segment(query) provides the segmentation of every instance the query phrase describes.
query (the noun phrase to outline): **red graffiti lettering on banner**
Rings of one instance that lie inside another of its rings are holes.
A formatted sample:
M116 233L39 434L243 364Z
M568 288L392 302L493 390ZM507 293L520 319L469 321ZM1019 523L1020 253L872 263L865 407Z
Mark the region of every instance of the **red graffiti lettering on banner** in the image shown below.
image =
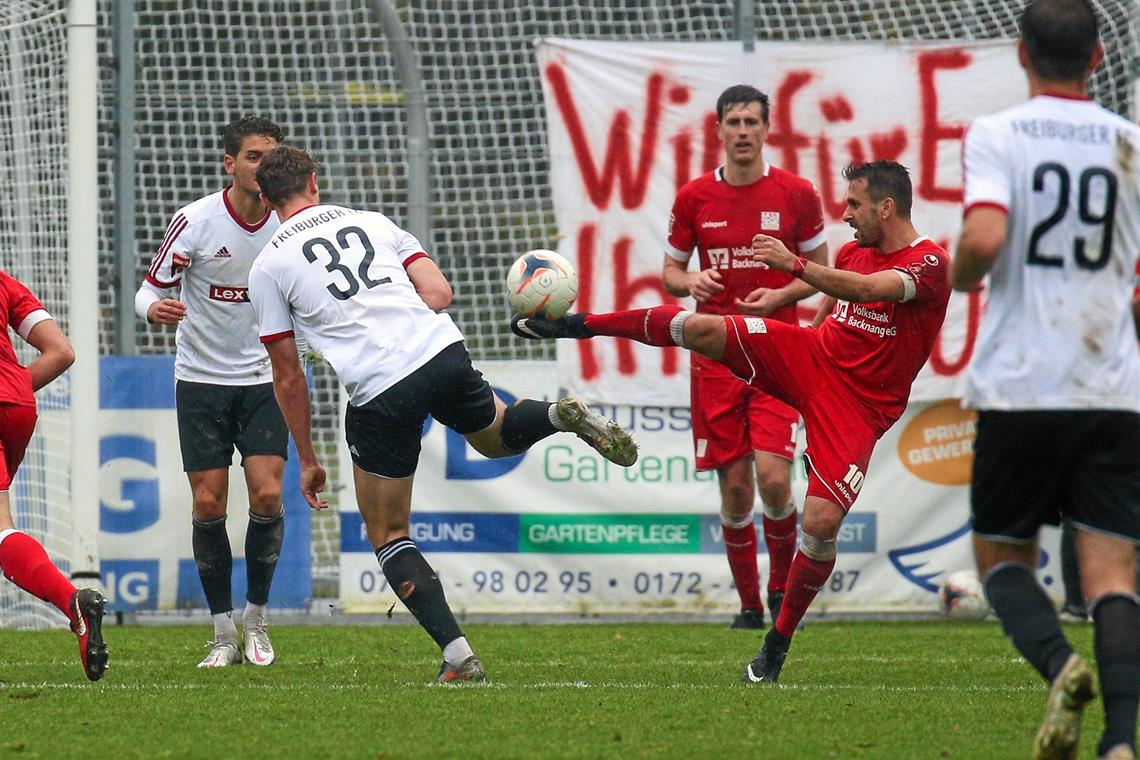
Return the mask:
M593 309L593 297L595 273L595 249L596 227L592 224L585 224L579 229L577 237L577 267L579 279L579 289L576 301L578 311L590 313ZM574 341L578 349L582 378L588 381L596 379L600 374L600 364L594 350L593 341Z
M627 237L621 237L614 247L614 310L619 311L633 308L638 295L648 292L651 296L648 300L652 303L674 304L679 303L678 299L668 294L663 288L660 274L655 273L631 279L630 264L632 240ZM622 340L617 342L618 360L618 372L623 375L635 375L638 371L634 350L635 346L631 341ZM678 373L678 348L662 348L661 374L665 376L672 376Z
M690 174L693 153L692 134L687 128L683 128L671 140L673 148L675 188L679 189L691 179Z
M938 185L938 152L940 143L949 140L961 141L966 129L965 123L944 123L939 121L939 101L935 78L938 70L967 68L973 60L972 56L960 49L920 52L917 63L919 78L922 118L919 181L917 189L919 195L927 200L960 203L963 195L961 186L947 187Z
M930 359L930 365L935 374L942 376L954 376L966 369L974 352L982 312L981 293L980 289L968 292L968 303L966 325L966 336L961 350L956 360L948 361L943 357L942 332L940 332L934 344Z
M777 163L780 167L795 174L799 173L799 150L811 146L808 135L796 131L792 118L793 109L792 101L797 92L808 84L813 79L813 73L806 71L789 71L776 89L776 95L771 118L772 126L766 139L766 145L780 151L783 159Z
M655 273L630 279L630 266L632 239L623 236L614 245L612 264L614 295L613 310L632 309L635 296L647 292L651 294L653 302L678 303L678 299L665 293L661 285L660 276ZM586 224L579 229L577 237L577 251L579 283L577 302L578 311L592 312L595 289L599 286L596 280L596 225ZM603 369L595 350L596 341L576 341L582 379L588 381L598 380ZM633 344L628 341L617 341L618 372L623 375L635 375L638 370ZM679 364L679 348L665 348L662 352L661 373L666 376L677 375Z
M636 168L632 166L631 118L627 110L617 110L610 125L600 171L591 152L588 138L575 102L563 67L556 62L546 66L545 75L568 133L580 174L591 202L600 210L608 207L616 180L620 187L619 192L622 206L627 209L638 208L643 204L654 165L663 106L665 79L661 73L652 73L646 81L645 111ZM672 103L681 103L688 99L688 89L673 85L667 93Z
M841 220L846 207L846 184L841 189L835 186L841 182L839 169L833 165L830 142L825 133L821 133L816 142L819 173L818 184L825 213L833 221ZM898 160L908 143L905 129L900 126L886 132L873 133L868 136L871 160ZM854 120L854 110L849 101L841 94L820 101L820 110L826 122L833 123ZM850 138L847 143L848 159L845 163L859 164L867 160L864 148L857 138Z
M706 173L714 170L720 164L723 153L723 147L719 136L717 119L715 111L706 115L703 124L704 148L701 172Z

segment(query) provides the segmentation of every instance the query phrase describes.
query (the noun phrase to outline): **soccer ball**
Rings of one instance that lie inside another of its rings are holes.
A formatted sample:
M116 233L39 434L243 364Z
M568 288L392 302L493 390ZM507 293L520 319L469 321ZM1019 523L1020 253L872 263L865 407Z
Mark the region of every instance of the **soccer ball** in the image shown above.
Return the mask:
M575 268L563 257L554 251L538 249L530 251L522 255L512 263L508 271L506 281L509 299L513 310L526 316L537 316L554 320L565 314L575 300L578 289L578 280Z
M961 570L949 574L940 588L938 595L939 608L945 617L960 619L981 619L988 613L989 607L984 595L984 591L976 573L971 570Z

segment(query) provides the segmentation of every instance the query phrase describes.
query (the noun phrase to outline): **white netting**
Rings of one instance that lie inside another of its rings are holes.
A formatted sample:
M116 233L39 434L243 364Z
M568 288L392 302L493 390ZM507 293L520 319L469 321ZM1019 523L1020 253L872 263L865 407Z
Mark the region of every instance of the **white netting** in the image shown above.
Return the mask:
M67 59L66 2L10 0L0 5L0 243L0 266L34 291L65 331L68 326L67 225ZM66 376L38 393L39 423L9 495L16 527L37 538L64 572L69 572L72 534L68 457L71 432ZM0 580L0 627L41 627L59 624L64 618L56 611L5 580ZM37 354L11 330L10 335L22 363L26 364Z
M137 133L136 273L140 279L174 209L223 185L219 127L238 114L259 112L283 124L289 141L310 148L324 164L323 197L332 202L381 209L399 222L406 221L404 107L390 49L365 0L136 0L137 68ZM553 0L435 0L395 3L420 58L428 108L432 201L432 233L425 243L456 287L454 313L477 359L551 359L550 347L512 340L506 328L507 306L500 289L505 266L523 250L550 247L556 235L548 183L543 101L532 44L540 36L622 39L733 40L735 4L730 0L612 0L584 2ZM1012 37L1022 0L951 0L935 3L877 0L757 0L753 5L757 39L968 39ZM1131 82L1140 44L1135 0L1098 0L1108 58L1093 82L1100 102L1122 113L1131 112ZM100 0L102 105L101 148L103 308L102 344L114 344L114 266L110 236L113 85L109 17L112 0ZM314 518L315 594L335 596L338 546L336 503L340 494L332 493L333 509ZM316 432L332 466L337 432L335 381L326 368L317 368ZM144 354L173 351L173 333L140 329L137 343Z

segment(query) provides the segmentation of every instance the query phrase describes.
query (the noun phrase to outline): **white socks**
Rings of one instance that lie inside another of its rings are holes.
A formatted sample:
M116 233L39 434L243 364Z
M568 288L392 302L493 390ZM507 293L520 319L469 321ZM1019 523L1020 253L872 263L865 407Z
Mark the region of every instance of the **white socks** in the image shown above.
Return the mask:
M463 662L465 659L473 655L474 653L466 637L461 636L448 644L443 650L443 655L444 659L449 665L456 666Z

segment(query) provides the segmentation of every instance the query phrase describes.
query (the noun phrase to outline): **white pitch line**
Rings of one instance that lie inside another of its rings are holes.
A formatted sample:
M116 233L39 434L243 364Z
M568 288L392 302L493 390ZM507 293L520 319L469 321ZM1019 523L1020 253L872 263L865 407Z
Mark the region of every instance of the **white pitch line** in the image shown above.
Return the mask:
M570 681L560 682L514 683L491 682L480 684L465 684L461 686L443 685L433 682L412 681L389 684L377 683L332 684L324 683L309 685L272 683L256 684L224 683L225 690L319 691L323 690L346 691L373 691L389 686L403 688L453 689L538 690L584 689L644 691L657 689L680 690L727 690L744 688L738 684L721 683L713 684L668 684ZM775 690L802 691L838 691L894 693L999 693L1004 694L1045 692L1042 686L997 686L957 685L895 686L883 684L867 685L843 684L780 684ZM221 688L219 684L190 683L184 684L135 684L103 683L96 685L77 683L26 682L9 682L0 684L0 691L47 689L71 690L82 689L128 691L186 691ZM774 687L763 687L749 690L768 692Z

